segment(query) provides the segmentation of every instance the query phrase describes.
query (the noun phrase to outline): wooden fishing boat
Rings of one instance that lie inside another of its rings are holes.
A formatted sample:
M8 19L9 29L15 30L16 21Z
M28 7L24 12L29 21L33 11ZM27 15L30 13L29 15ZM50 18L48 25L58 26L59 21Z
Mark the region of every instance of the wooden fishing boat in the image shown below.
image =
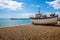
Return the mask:
M43 15L40 13L40 10L38 11L38 13L35 15L35 17L30 17L30 19L32 21L32 24L57 24L57 21L58 21L58 16L54 14L53 13L50 15L50 17L47 17L46 15ZM40 9L40 8L39 8Z
M34 18L32 17L30 18L32 22L32 24L57 24L57 16L53 17L49 17L45 18Z

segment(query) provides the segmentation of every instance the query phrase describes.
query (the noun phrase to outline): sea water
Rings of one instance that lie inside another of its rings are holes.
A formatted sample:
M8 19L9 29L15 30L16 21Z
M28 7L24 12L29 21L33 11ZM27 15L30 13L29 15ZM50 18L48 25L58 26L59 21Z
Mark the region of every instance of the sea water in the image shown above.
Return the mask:
M4 27L11 26L22 25L27 24L31 24L31 20L27 19L29 20L24 19L26 20L12 20L8 18L0 18L0 27Z

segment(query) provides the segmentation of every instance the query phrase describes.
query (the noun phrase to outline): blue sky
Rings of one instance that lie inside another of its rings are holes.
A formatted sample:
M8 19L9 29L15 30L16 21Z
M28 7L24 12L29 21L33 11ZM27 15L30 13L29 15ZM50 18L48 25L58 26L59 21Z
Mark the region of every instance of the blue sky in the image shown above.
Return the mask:
M34 16L38 11L38 7L40 7L40 10L42 14L49 15L52 11L54 14L54 12L59 15L60 15L60 0L0 0L0 18L29 18L30 16Z

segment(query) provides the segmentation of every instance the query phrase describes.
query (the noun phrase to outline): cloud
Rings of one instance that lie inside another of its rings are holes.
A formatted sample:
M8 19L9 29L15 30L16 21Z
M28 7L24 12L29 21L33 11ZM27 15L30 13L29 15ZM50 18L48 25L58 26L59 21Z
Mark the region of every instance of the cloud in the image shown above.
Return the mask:
M51 2L48 2L46 1L47 4L49 4L49 6L53 7L55 9L60 9L60 0L55 0Z
M23 8L23 3L21 2L19 2L11 0L0 0L0 9L5 9L5 8L13 10L16 10L21 9L19 10L23 9L22 6Z

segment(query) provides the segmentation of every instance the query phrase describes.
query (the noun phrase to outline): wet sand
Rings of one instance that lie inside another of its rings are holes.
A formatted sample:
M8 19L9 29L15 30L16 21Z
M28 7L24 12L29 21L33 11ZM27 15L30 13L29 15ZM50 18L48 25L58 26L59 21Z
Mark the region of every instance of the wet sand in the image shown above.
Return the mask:
M9 27L4 28L0 28L0 40L60 40L60 23L59 21L57 25L33 25L31 24L19 26Z

